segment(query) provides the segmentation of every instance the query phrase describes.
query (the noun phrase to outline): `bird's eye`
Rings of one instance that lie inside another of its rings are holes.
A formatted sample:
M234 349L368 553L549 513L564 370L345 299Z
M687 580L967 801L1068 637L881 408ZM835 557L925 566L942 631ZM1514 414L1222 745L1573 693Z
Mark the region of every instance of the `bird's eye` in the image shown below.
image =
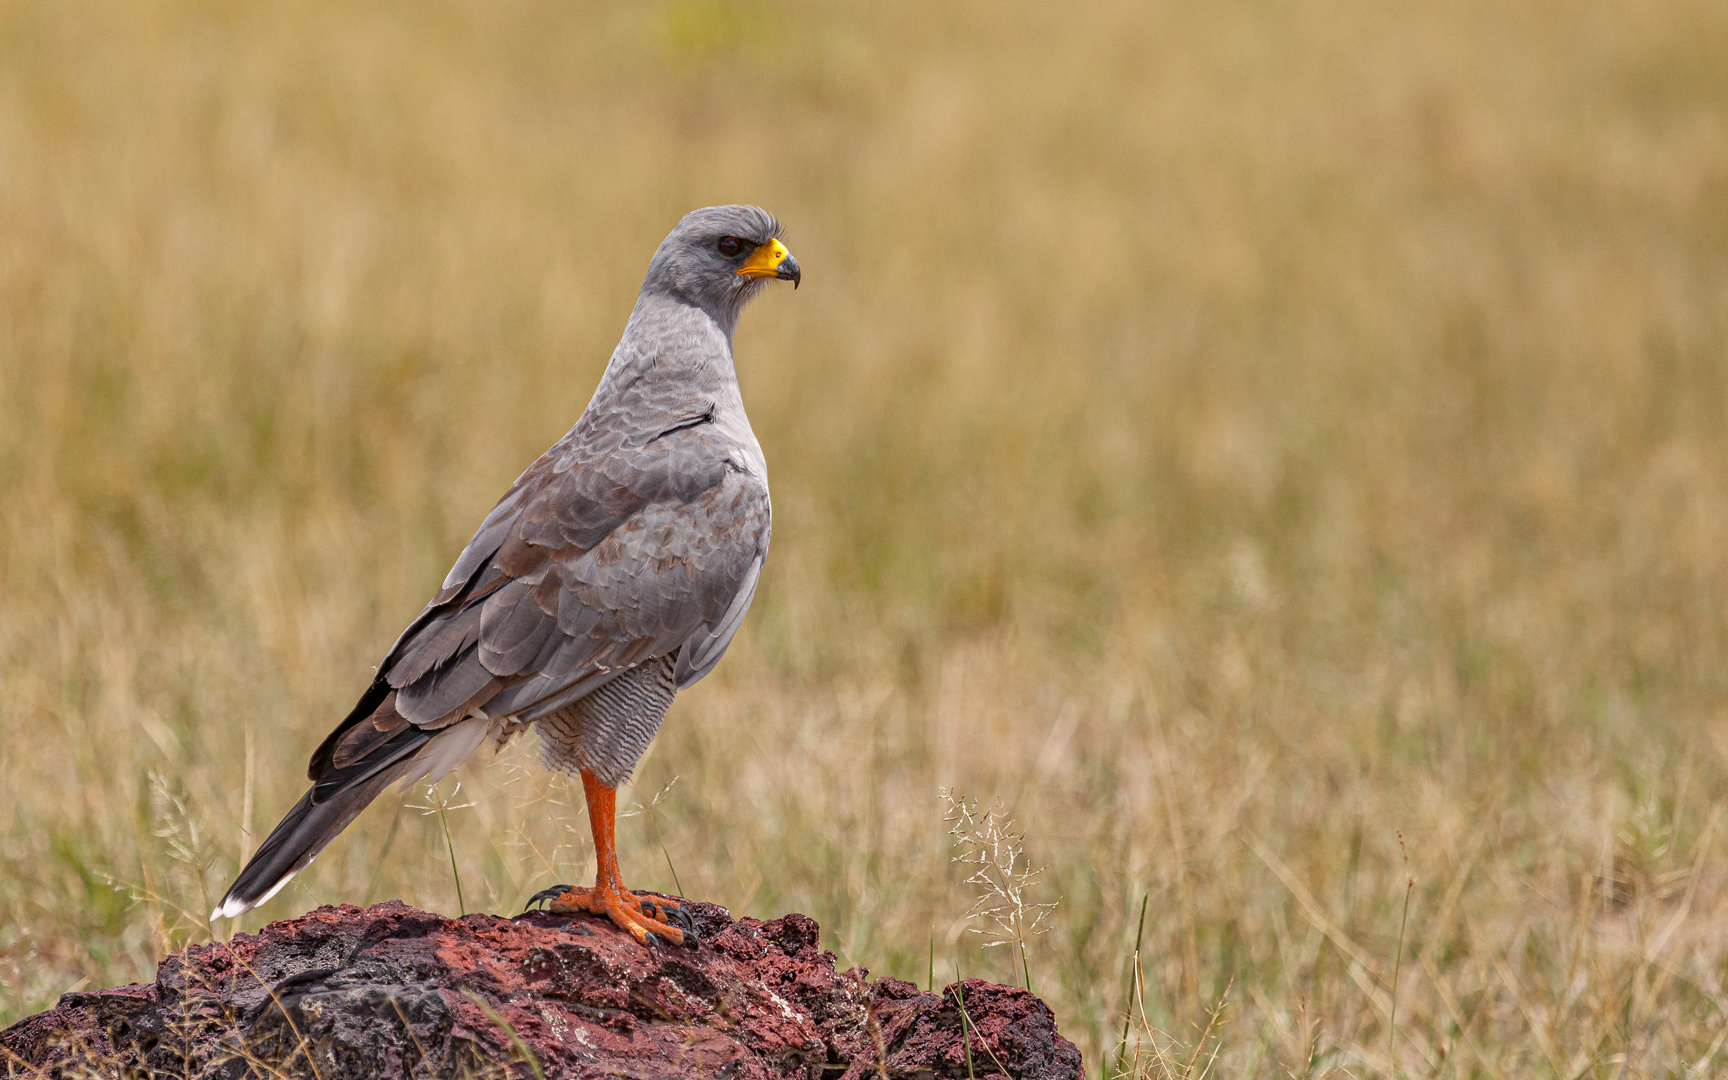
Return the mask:
M720 253L724 256L730 258L735 257L741 253L745 246L745 242L737 237L728 236L720 239L717 246Z

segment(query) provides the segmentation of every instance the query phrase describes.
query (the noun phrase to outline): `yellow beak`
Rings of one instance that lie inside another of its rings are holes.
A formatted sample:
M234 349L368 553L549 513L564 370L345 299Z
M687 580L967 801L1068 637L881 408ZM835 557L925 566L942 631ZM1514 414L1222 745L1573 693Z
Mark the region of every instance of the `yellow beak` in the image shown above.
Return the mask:
M800 267L788 250L778 239L773 239L757 247L736 273L741 276L757 278L773 278L793 281L796 289L801 280Z

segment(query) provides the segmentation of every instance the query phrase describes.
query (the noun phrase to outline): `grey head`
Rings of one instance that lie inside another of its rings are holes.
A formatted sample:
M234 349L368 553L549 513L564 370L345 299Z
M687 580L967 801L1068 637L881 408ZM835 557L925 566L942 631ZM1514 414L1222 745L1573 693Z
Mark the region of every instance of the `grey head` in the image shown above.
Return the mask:
M705 311L730 334L744 305L768 280L791 280L795 287L802 280L799 265L780 241L781 225L775 217L757 206L727 205L698 209L687 214L658 247L651 261L643 285L643 296L666 296Z

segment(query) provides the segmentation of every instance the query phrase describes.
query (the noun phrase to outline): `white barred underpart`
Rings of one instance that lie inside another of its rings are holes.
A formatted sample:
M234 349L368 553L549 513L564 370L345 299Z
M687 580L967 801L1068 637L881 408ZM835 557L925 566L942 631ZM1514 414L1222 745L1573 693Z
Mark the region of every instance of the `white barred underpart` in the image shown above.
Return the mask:
M570 774L582 769L590 770L600 782L615 789L627 780L657 731L677 692L672 655L645 662L619 675L571 705L540 719L535 725L542 743L542 761L547 769Z

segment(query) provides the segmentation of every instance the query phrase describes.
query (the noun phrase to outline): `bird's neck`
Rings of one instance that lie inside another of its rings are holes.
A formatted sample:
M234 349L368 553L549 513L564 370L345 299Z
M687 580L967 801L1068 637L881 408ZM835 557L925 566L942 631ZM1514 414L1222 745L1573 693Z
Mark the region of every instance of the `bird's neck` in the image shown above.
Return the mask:
M597 389L593 403L624 404L647 399L705 397L711 399L737 399L738 391L732 351L731 332L737 313L727 325L707 311L666 295L641 296Z

